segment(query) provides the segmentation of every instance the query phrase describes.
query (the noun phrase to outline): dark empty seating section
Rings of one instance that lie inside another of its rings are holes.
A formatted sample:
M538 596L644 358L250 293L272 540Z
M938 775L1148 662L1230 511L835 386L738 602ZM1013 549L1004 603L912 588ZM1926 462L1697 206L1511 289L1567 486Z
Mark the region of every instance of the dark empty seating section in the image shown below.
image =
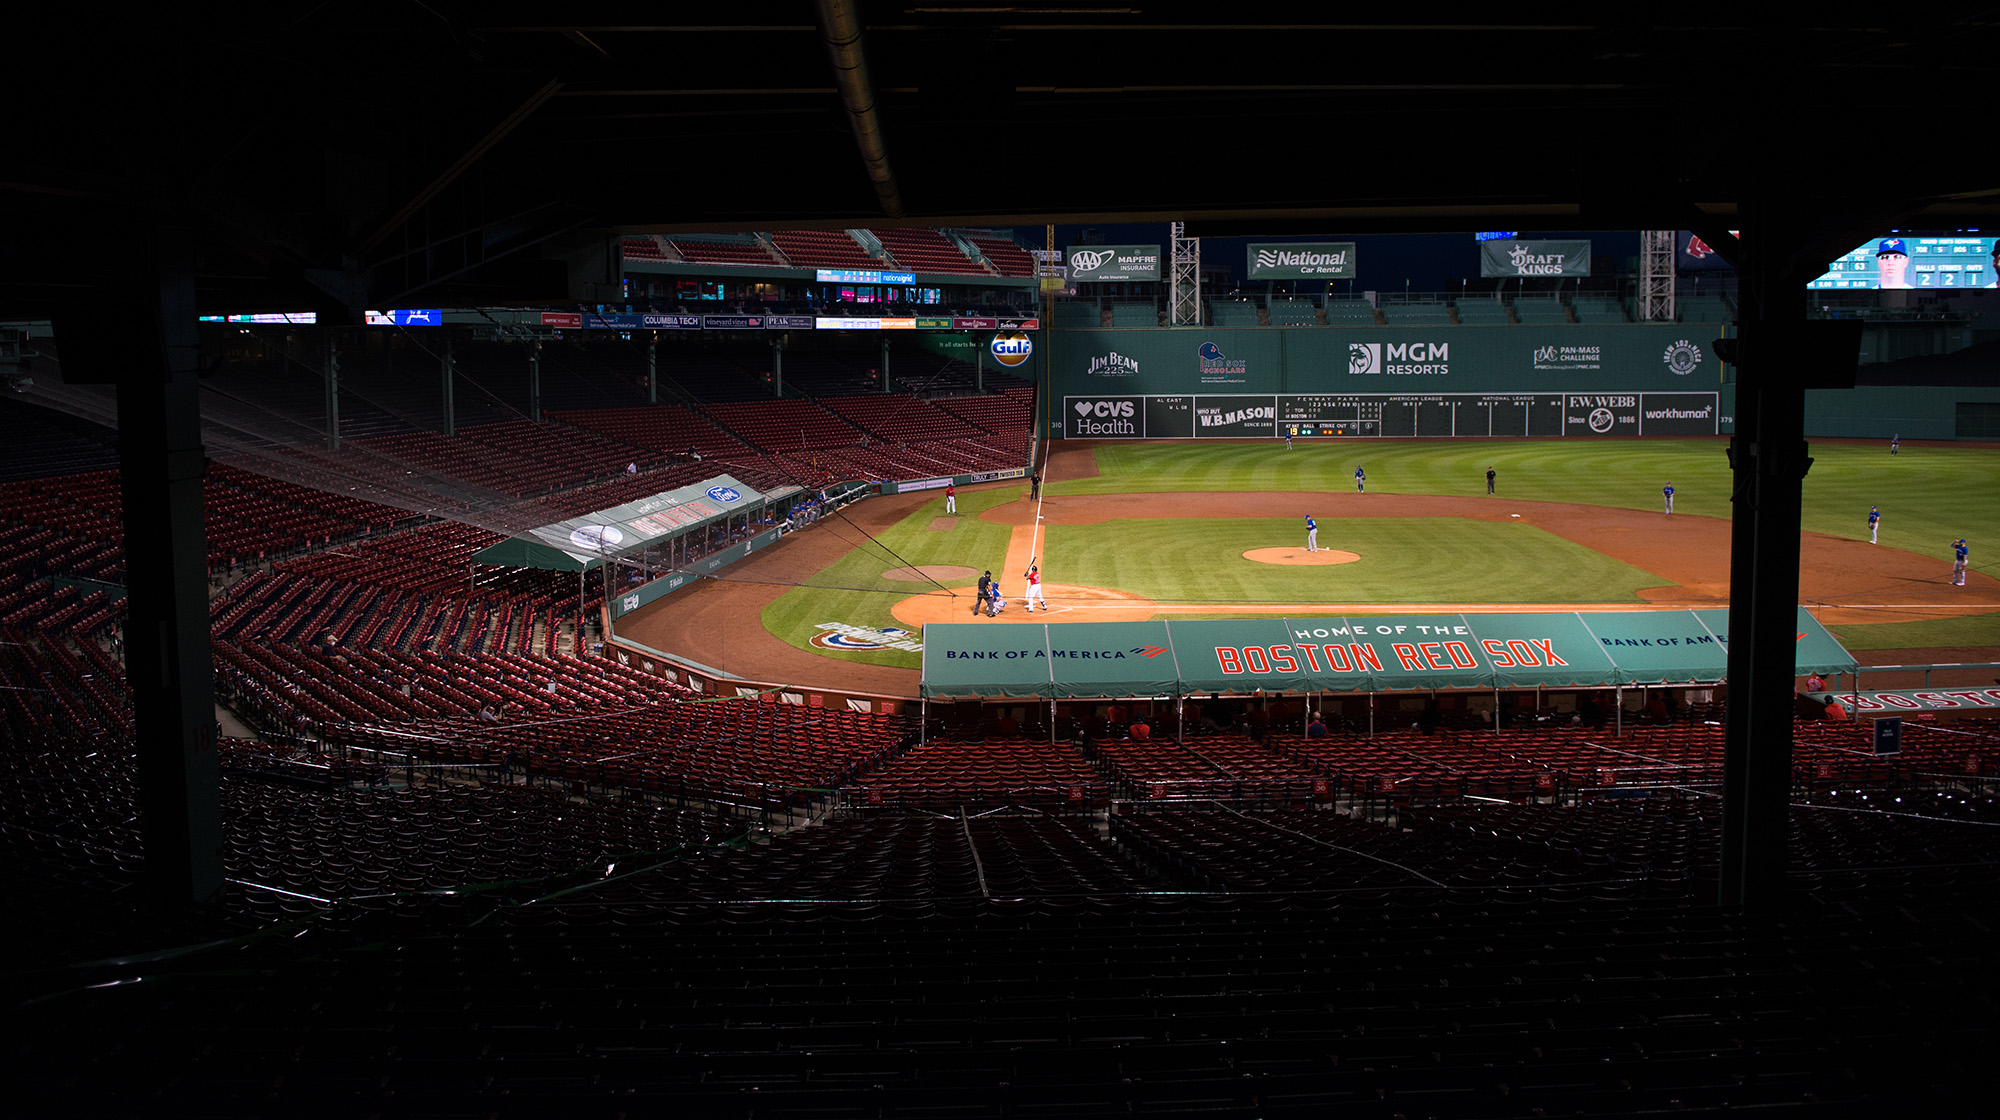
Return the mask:
M905 228L901 229L873 229L869 230L891 255L900 269L922 273L990 275L986 269L969 258L951 241L934 229Z
M552 414L552 419L587 430L600 433L621 444L672 454L693 450L705 458L727 458L747 451L745 444L701 415L679 405L666 404L630 408L575 411Z
M857 778L846 794L849 805L872 811L881 807L944 809L1011 805L1078 810L1104 806L1108 793L1103 777L1072 746L1025 739L995 738L977 742L930 741Z
M862 435L859 429L835 415L816 402L804 400L773 400L764 402L722 403L707 406L708 414L734 434L761 450L770 452L846 446L859 443Z
M1219 735L1180 743L1162 739L1102 741L1096 749L1123 783L1125 796L1141 798L1206 798L1274 800L1299 806L1331 798L1324 767L1274 753L1255 743Z
M620 238L620 251L623 258L630 261L655 262L665 263L670 259L661 238L653 235L629 236Z
M921 399L905 395L836 398L821 401L826 408L878 440L911 441L948 439L979 434L979 429Z
M1038 273L1035 259L1011 240L995 237L971 235L967 238L986 258L1003 277L1034 277Z
M0 400L0 439L9 451L0 464L0 481L32 479L114 468L118 461L115 431L22 401Z
M787 260L795 266L879 270L887 263L869 255L853 237L844 231L779 231L772 234L773 243Z
M668 239L668 244L686 261L694 263L755 266L768 268L778 263L759 240L752 235L703 237L679 235Z

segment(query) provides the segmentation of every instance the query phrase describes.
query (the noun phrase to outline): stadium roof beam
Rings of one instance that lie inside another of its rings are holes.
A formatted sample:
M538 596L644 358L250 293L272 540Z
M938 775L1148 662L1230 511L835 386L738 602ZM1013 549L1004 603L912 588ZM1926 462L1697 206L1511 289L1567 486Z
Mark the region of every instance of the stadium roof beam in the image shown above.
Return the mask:
M873 86L863 48L861 19L845 0L821 0L817 3L821 32L850 126L883 213L890 218L904 217L904 207L899 186L889 158Z

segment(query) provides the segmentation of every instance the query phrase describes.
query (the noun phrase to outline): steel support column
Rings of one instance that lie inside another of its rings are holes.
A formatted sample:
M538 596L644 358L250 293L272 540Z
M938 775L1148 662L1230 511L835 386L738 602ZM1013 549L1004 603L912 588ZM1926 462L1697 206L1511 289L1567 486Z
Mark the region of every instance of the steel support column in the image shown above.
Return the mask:
M447 437L455 434L454 380L455 367L450 338L446 337L441 362L441 433Z
M82 380L116 384L128 595L125 639L138 759L138 810L144 854L143 883L154 902L174 906L213 900L222 886L219 784L207 589L207 563L202 492L206 461L201 441L193 252L187 235L172 230L158 235L137 306L127 316L83 317L56 326L72 371ZM130 288L121 287L114 296L122 306L133 307Z
M1675 294L1677 277L1676 262L1676 230L1648 230L1641 233L1641 281L1639 319L1643 322L1672 322L1676 320Z
M1169 323L1173 326L1201 326L1200 269L1200 239L1185 236L1185 223L1170 223L1171 247L1170 309Z
M538 339L530 344L528 390L529 420L538 423L542 420L540 376L540 363L541 343Z
M324 408L325 424L324 443L327 450L340 451L339 382L339 355L337 334L330 332L327 339L327 348L324 375Z
M1806 322L1803 285L1824 270L1824 242L1847 235L1828 232L1840 221L1854 221L1852 209L1841 207L1820 226L1792 192L1781 192L1766 180L1738 214L1744 219L1742 244L1733 246L1739 277L1739 328L1733 346L1738 370L1734 433L1730 446L1733 505L1727 708L1719 902L1759 909L1776 906L1784 897L1790 797L1803 477L1811 465L1804 433L1805 389L1852 387L1858 323Z

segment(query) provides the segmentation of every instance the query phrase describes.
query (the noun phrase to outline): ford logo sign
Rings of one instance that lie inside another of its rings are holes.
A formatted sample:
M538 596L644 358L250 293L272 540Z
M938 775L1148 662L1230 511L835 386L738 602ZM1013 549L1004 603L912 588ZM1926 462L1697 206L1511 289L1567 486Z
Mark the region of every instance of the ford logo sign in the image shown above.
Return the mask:
M725 486L710 487L706 492L708 496L719 502L726 503L736 502L741 499L741 494L733 488Z

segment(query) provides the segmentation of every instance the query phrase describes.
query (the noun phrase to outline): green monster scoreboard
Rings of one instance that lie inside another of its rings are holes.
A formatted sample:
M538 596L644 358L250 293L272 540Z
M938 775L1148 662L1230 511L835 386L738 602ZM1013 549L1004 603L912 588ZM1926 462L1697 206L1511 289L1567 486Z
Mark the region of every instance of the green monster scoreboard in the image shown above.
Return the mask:
M1539 393L1290 394L1234 395L1094 395L1064 397L1064 438L1075 439L1299 438L1435 438L1505 436L1576 437L1655 435L1714 435L1719 429L1719 401L1716 392Z

